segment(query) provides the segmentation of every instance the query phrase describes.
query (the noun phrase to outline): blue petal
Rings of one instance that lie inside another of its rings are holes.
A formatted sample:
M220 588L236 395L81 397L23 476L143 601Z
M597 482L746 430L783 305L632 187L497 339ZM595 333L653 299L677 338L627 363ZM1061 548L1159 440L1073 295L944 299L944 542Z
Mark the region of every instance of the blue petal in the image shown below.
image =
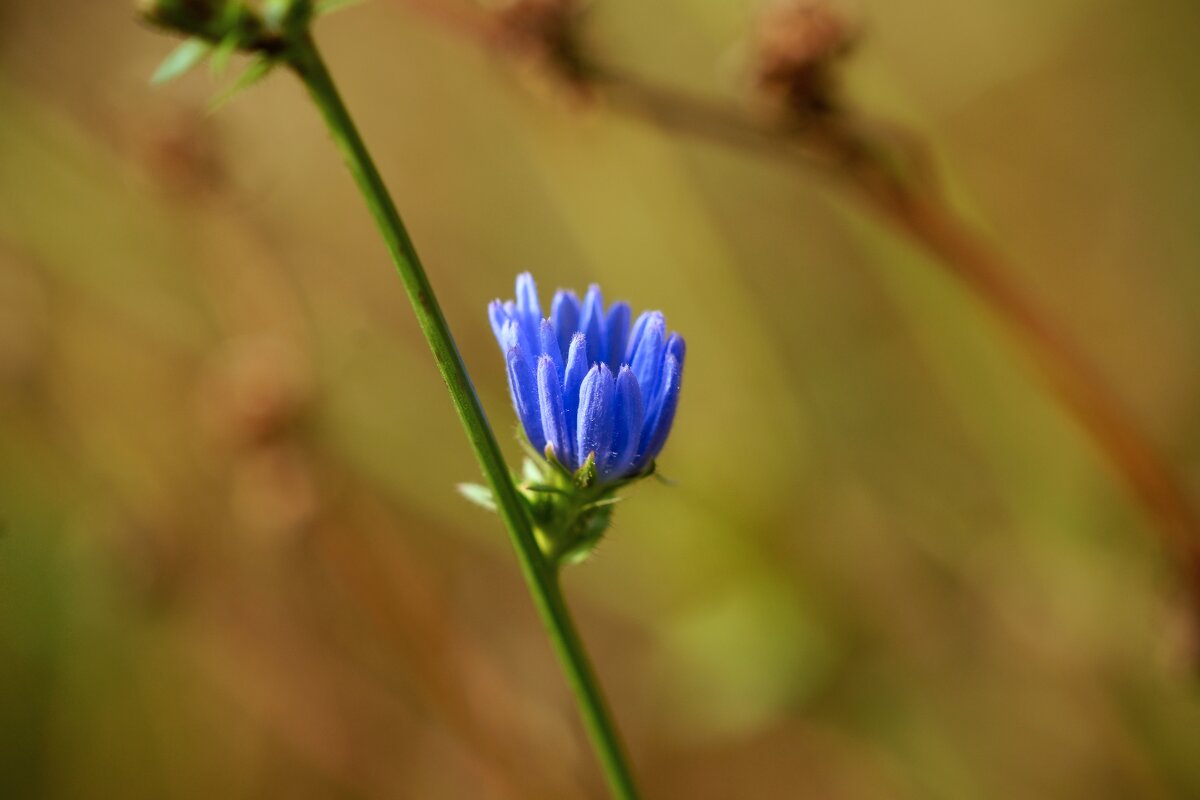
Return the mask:
M520 327L516 321L510 319L503 323L500 336L501 346L504 350L506 354L510 348L521 346Z
M605 347L606 343L605 324L602 295L598 285L593 284L589 288L585 297L579 329L588 337L588 361L590 365L606 361Z
M540 321L542 314L535 281L529 271L516 276L516 308L522 319L534 319Z
M509 321L509 317L500 300L495 300L488 304L488 316L495 336L500 346L502 351L508 350L506 349L504 329L505 323Z
M683 337L673 332L666 342L664 358L669 354L674 356L682 369L686 350L686 345ZM662 405L666 384L665 378L659 384L653 396L648 395L644 397L647 419L657 415Z
M552 303L550 316L562 353L568 352L571 340L574 334L579 331L580 303L574 292L560 290L555 293Z
M516 305L512 300L502 303L502 311L516 328L515 334L525 354L537 354L540 350L535 326L535 335L530 337L527 327L521 323ZM502 341L502 348L506 350L510 345Z
M548 354L538 358L537 377L537 388L542 428L549 445L553 447L556 458L563 464L569 466L573 463L572 450L572 437L566 424L559 373L559 369Z
M525 356L520 346L516 345L509 348L507 352L507 367L510 386L515 409L530 442L537 451L543 451L546 443L542 427L534 370L532 364Z
M635 376L629 366L622 366L616 380L616 390L613 445L613 454L602 472L602 476L620 477L629 471L637 454L644 422L644 408L641 393Z
M682 367L686 353L686 345L685 341L681 335L673 332L668 339L666 345L666 351L676 357Z
M623 363L632 364L634 354L639 344L649 320L656 315L661 315L660 312L646 311L639 315L633 326L624 355L624 359Z
M660 312L652 312L644 327L630 363L647 405L648 414L653 413L653 406L659 390L663 366L663 355L665 346L666 330L665 320Z
M565 367L563 385L563 404L568 430L574 432L576 430L581 388L582 383L589 370L587 360L587 344L585 334L577 333L572 338ZM568 466L576 468L580 465L576 462Z
M608 336L607 349L607 363L614 372L618 371L625 358L626 343L628 338L631 318L631 310L629 304L622 301L613 303L609 310L606 320L606 328Z
M487 310L489 322L505 356L511 396L525 434L536 449L546 450L547 442L560 461L574 469L593 452L600 477L612 481L645 469L660 452L670 432L678 401L687 344L676 332L668 336L664 316L658 311L645 312L630 328L631 309L626 302L613 303L606 313L599 286L591 285L582 303L572 291L556 291L548 319L542 319L536 283L528 272L516 277L515 300L491 302Z
M665 358L664 373L664 390L661 404L654 415L647 419L643 432L641 452L635 462L635 469L639 471L645 468L661 451L669 435L676 411L681 386L682 364L672 353L668 353Z
M564 364L559 344L550 320L543 320L540 324L540 353L550 357L556 369L557 380L561 386Z
M516 283L516 317L521 325L524 335L527 339L527 346L537 346L539 335L538 331L542 315L535 282L530 273L526 272L517 276Z
M577 458L582 464L592 452L598 468L609 460L611 451L614 423L615 382L611 372L604 363L592 367L582 382L577 427Z

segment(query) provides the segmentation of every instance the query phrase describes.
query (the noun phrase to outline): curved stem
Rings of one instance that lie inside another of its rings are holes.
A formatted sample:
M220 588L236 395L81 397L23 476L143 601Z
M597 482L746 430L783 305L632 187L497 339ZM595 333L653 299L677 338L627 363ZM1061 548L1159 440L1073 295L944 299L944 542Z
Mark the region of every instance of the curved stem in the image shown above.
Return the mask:
M541 554L521 497L516 489L440 307L408 233L311 37L306 34L291 45L286 56L288 64L299 77L318 107L373 216L407 292L421 328L430 345L457 412L495 498L501 516L510 535L531 594L565 672L614 798L633 800L638 796L618 735L600 687L561 592L556 572Z

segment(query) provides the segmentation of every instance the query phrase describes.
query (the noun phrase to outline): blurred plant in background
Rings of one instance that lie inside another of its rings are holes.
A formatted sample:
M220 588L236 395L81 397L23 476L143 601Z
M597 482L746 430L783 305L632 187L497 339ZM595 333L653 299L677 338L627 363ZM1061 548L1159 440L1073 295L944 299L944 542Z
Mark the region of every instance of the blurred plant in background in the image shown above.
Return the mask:
M424 201L408 211L492 420L511 419L503 371L478 310L516 269L530 267L551 284L628 286L635 307L670 302L673 323L689 334L689 392L677 423L696 433L671 443L673 491L643 493L572 586L650 797L1187 797L1200 793L1193 743L1200 716L1195 684L1165 635L1180 617L1172 565L1091 444L1035 387L997 324L923 255L777 155L765 160L628 123L615 91L592 109L572 90L563 109L514 85L507 68L404 3L378 0L324 21L321 32L387 176ZM210 79L184 76L168 100L145 84L164 51L121 4L13 2L0 6L0 437L6 455L0 487L0 674L6 686L0 780L5 796L591 797L600 781L572 734L573 714L502 541L446 484L474 470L426 353L336 157L293 82L272 78L209 118ZM1195 496L1199 455L1196 191L1196 8L1186 2L980 2L948 14L940 3L862 3L863 31L835 83L862 105L906 124L936 146L944 191L1011 255L1011 278L1079 342ZM760 23L745 5L610 3L591 5L577 48L649 80L736 105L740 86L717 69ZM427 1L438 17L475 24L471 5Z

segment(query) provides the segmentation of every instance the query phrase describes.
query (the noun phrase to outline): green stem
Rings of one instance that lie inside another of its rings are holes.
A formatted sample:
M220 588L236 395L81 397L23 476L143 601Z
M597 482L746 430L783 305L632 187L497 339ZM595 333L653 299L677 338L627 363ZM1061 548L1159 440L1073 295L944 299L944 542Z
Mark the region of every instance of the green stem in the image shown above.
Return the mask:
M305 85L322 114L374 218L402 280L422 330L428 340L456 410L496 500L498 509L512 539L527 585L578 702L585 726L598 755L613 797L634 800L638 795L615 727L598 682L562 595L556 569L542 556L523 503L517 491L432 288L405 227L311 37L304 34L288 48L287 61Z

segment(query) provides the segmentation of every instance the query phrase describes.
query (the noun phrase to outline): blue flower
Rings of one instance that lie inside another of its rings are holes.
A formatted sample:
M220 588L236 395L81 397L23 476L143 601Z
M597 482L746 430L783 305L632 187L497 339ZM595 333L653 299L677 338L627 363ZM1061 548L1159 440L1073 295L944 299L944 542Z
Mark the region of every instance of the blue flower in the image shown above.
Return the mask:
M574 292L559 290L552 300L549 318L543 318L535 282L528 272L516 278L516 300L491 302L488 316L505 358L514 407L531 444L540 452L550 453L571 472L579 469L592 455L600 482L610 482L644 473L663 448L674 419L680 391L685 344L679 333L668 333L663 313L647 310L633 322L629 304L616 301L605 310L600 288L592 284L581 303Z

